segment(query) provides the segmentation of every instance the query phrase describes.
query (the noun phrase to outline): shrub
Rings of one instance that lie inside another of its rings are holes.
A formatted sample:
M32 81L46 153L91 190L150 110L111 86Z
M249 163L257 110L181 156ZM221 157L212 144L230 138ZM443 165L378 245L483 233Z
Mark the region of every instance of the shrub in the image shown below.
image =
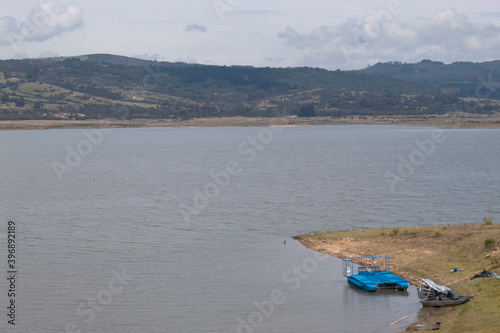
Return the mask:
M439 237L443 236L443 233L440 231L438 230L434 230L436 231L430 236L433 237Z
M397 236L399 233L400 229L396 227L397 228L394 228L390 231L392 231L391 234L393 236Z
M495 245L496 242L495 239L491 238L487 239L485 241L485 246L488 247Z
M493 223L493 222L491 218L488 214L484 214L483 219L485 225L492 225Z

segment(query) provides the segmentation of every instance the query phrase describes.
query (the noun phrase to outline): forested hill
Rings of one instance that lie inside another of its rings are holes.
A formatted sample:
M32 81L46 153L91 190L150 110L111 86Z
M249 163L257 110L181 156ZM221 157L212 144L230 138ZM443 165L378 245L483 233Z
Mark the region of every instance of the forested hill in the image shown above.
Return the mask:
M126 106L128 118L183 119L202 117L235 116L258 116L269 117L279 114L303 116L327 116L338 117L351 115L440 114L466 108L478 113L489 113L497 107L495 101L483 101L471 108L471 102L462 100L459 93L443 94L439 85L423 81L393 78L387 73L371 73L378 65L363 71L331 71L315 68L258 68L247 66L215 66L151 61L106 54L97 54L84 56L41 59L9 60L0 61L0 119L93 119L117 117L120 106Z
M427 60L424 60L419 63L412 64L398 62L380 63L357 72L361 73L394 78L409 82L431 85L447 93L455 93L462 97L500 99L500 61L494 61L481 63L463 62L455 62L451 64Z

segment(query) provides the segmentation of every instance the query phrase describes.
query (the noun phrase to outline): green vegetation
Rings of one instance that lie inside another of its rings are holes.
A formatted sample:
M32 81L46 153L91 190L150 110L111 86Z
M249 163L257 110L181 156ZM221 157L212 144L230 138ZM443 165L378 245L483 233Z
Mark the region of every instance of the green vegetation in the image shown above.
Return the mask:
M447 65L441 62L424 60L419 63L413 64L397 62L379 63L360 71L362 73L394 78L407 82L412 82L427 85L431 85L446 93L452 94L456 93L461 97L470 97L481 98L500 99L500 91L497 87L497 82L500 82L500 61L494 61L482 63L462 62L457 62Z
M360 117L390 115L396 116L409 115L418 117L467 109L469 113L488 114L497 109L496 95L479 100L468 90L448 92L440 87L424 82L403 81L399 79L361 71L332 71L316 68L256 68L248 66L215 66L149 61L111 55L96 54L83 56L42 59L8 60L0 61L0 120L45 119L63 119L72 120L114 118L121 119L181 119L216 117L270 117L285 115L303 117L331 117L339 120L354 116ZM116 110L127 108L126 116ZM441 71L426 76L439 76Z
M485 246L487 247L494 246L496 242L495 239L491 238L487 239L485 241Z

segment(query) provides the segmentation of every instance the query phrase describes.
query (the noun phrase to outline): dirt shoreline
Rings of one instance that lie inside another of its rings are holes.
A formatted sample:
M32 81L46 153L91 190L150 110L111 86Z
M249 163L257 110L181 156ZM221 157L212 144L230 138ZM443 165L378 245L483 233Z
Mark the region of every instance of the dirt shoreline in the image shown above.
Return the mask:
M254 127L332 125L365 124L420 126L434 126L452 128L500 128L500 112L489 116L483 115L461 114L420 116L393 116L363 117L358 116L338 118L324 117L300 118L295 116L277 117L273 118L241 117L200 118L185 120L158 119L160 120L144 119L121 120L117 119L87 120L6 120L0 121L0 130L54 129L81 128L99 128L120 127L124 128L137 127L180 127L184 128L195 127Z
M440 313L429 312L424 308L420 311L425 314L424 318L419 313L419 323L434 323L441 320L448 332L500 332L500 280L496 278L479 278L471 281L470 278L484 269L500 273L500 251L498 247L500 240L500 224L453 225L426 227L355 230L303 235L294 237L308 248L340 258L348 256L387 255L391 256L391 272L409 280L413 285L420 285L421 279L428 278L442 285L449 285L461 295L476 295L472 300L463 305L437 309ZM492 238L496 240L496 245L485 245L485 240ZM406 329L412 332L414 323ZM452 273L453 268L464 269ZM427 317L428 313L433 313Z

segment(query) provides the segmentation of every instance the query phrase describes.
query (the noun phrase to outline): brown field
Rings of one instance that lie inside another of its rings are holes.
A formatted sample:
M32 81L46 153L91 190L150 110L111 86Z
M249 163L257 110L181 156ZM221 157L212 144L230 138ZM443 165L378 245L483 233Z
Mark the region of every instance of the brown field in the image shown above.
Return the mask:
M500 224L487 225L483 223L474 225L452 225L428 227L372 229L345 231L297 236L296 238L309 248L341 258L346 256L387 255L391 256L391 271L411 281L412 284L419 285L422 278L428 278L442 285L448 285L462 295L477 295L470 301L462 305L438 309L439 313L434 315L434 311L420 311L426 314L425 318L419 318L419 323L433 323L441 320L447 332L500 332L500 279L492 277L469 280L483 269L500 272ZM485 246L485 241L492 238L497 242L493 245ZM452 268L463 268L462 271L451 273ZM407 331L413 330L411 325Z
M142 119L122 120L114 119L92 120L31 120L9 121L0 121L0 130L39 129L73 128L126 127L217 127L282 126L336 125L351 124L374 124L420 126L435 126L451 128L500 128L500 113L488 116L484 115L456 114L449 115L413 116L383 116L373 117L357 116L338 118L324 117L300 118L293 116L270 118L238 117L200 118L185 120L156 120Z

